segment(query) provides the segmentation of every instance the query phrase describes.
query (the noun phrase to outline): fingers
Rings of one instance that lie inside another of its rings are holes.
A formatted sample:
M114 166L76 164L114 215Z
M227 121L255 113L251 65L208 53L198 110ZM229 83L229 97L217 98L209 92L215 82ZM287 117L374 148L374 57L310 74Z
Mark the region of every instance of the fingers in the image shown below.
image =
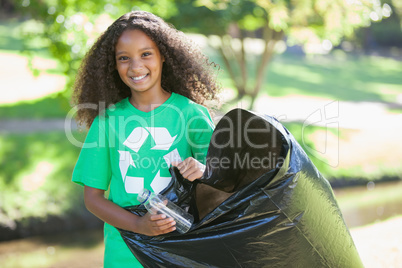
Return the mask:
M177 167L182 175L184 173L189 169L195 167L196 163L194 158L190 157L179 163L177 162L173 162L172 165Z
M175 230L176 229L175 224L176 226L176 223L173 218L167 217L163 214L159 214L157 215L153 215L150 217L151 223L151 227L156 234L163 234L171 232Z
M192 157L189 157L182 162L180 163L174 162L176 163L172 163L172 165L176 166L179 170L183 177L191 181L195 181L194 180L199 178L202 176L205 169L205 166Z
M168 233L173 231L176 230L176 226L175 228L176 223L173 218L167 217L167 216L163 214L159 214L153 215L149 213L147 213L143 216L138 219L137 224L137 232L148 236L155 236Z
M185 177L183 178L185 178L192 182L193 181L200 178L203 174L203 172L197 172L199 171L192 173L188 175Z
M157 221L166 219L170 219L172 218L168 218L165 214L154 214L150 216L150 220L153 221Z

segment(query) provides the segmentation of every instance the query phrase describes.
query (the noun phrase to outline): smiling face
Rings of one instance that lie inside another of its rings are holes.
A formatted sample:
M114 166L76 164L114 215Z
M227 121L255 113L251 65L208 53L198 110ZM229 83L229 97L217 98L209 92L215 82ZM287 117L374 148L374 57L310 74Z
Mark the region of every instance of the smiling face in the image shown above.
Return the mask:
M143 32L139 30L126 30L121 35L115 47L116 64L116 68L122 81L130 88L133 96L139 94L159 94L162 90L161 84L162 70L164 59L155 43Z

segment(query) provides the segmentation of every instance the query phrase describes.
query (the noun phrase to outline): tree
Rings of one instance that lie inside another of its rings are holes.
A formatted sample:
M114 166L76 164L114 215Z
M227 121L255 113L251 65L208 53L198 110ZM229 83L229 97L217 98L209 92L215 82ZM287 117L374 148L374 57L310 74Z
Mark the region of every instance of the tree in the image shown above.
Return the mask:
M233 101L241 100L245 95L251 97L250 109L252 108L255 100L261 89L264 82L267 67L274 54L276 45L285 39L289 45L299 44L306 48L323 44L330 48L339 44L343 37L352 35L355 29L369 25L372 19L382 19L381 1L357 0L240 0L198 0L196 1L181 1L177 7L179 15L171 18L175 25L185 25L182 30L196 31L205 35L216 35L220 38L216 47L222 58L226 69L237 91L237 96ZM248 37L260 38L263 42L263 48L258 57L255 69L251 76L247 70L251 65L250 61L251 57L246 48L249 41Z
M259 93L264 82L266 70L273 55L278 42L283 42L285 37L289 45L300 44L307 48L312 44L320 45L323 41L328 46L335 46L346 36L351 35L356 28L368 25L373 18L382 19L382 10L380 0L373 1L369 0L187 0L115 1L43 0L37 1L22 0L22 8L33 18L42 23L43 27L36 27L30 34L43 36L48 42L49 49L54 56L60 60L69 79L68 87L70 87L81 60L87 50L97 37L114 19L132 9L140 9L152 12L177 26L181 30L216 36L219 41L216 45L216 49L222 57L225 67L237 92L236 101L248 95L251 99L250 109ZM258 57L258 62L252 75L247 71L250 66L250 56L246 49L250 37L258 38L263 41L262 50Z
M357 30L355 35L353 39L353 44L360 48L369 53L371 49L382 48L386 48L397 47L402 48L402 33L401 29L402 23L402 2L396 3L396 0L383 0L383 5L382 9L383 17L386 17L387 19L380 22L375 21L368 27ZM399 7L393 4L399 4Z

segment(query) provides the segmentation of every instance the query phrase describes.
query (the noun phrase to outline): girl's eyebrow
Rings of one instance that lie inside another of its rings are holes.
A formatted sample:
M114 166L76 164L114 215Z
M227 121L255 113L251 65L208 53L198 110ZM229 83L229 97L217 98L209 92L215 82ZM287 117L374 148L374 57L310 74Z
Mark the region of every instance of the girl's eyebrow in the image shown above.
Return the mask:
M146 48L141 48L140 51L149 50L155 50L155 48L151 47L144 47ZM117 57L118 55L126 53L126 51L118 51L116 54Z
M140 49L141 50L155 50L155 48L151 47L148 47Z

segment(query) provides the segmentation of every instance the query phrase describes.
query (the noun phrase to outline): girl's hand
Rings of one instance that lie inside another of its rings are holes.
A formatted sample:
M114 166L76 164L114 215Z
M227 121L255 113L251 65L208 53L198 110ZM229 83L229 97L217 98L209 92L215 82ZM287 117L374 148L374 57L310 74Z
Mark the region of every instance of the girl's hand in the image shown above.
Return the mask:
M193 181L198 178L202 177L203 174L205 170L205 165L204 165L192 157L188 157L188 158L181 162L182 163L173 162L172 165L177 167L184 178L190 180L188 181Z
M138 231L136 232L149 236L155 236L168 233L173 231L176 229L175 224L176 224L173 218L167 217L163 214L150 214L148 211L143 217L139 217L137 224Z
M175 230L175 221L171 218L166 217L164 214L153 214L147 213L142 217L135 215L114 203L104 197L104 190L85 186L84 191L85 204L89 211L90 211L100 219L115 227L150 236L154 236L171 232Z

